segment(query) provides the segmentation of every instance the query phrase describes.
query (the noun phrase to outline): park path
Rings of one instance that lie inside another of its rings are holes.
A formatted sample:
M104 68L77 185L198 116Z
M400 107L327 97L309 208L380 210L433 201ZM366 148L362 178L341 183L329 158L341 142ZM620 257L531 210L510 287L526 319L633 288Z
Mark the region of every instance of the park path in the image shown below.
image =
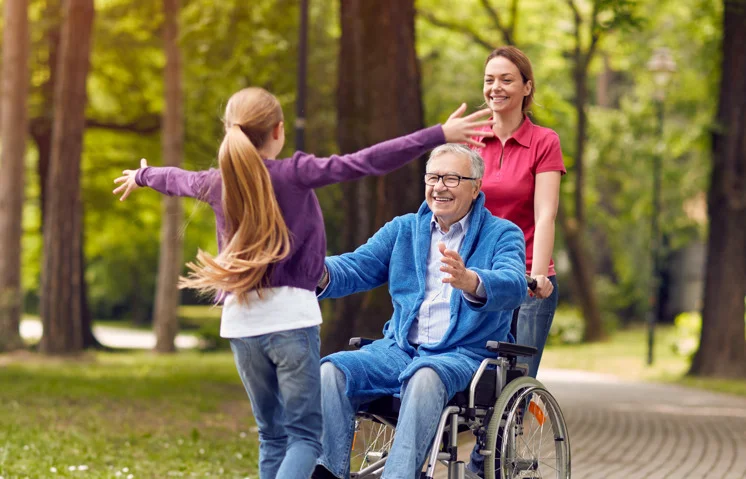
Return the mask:
M93 331L95 336L98 341L105 346L112 348L135 349L154 349L156 342L155 336L152 331L113 327L109 326L100 326L93 325ZM24 339L31 340L36 340L40 338L43 330L41 322L35 319L25 319L21 321L20 330L21 335ZM185 334L179 334L176 338L175 343L177 348L182 349L189 349L197 347L199 343L198 338L194 336Z
M571 445L573 479L599 478L604 479L746 479L746 398L705 391L674 385L623 381L611 376L582 372L558 370L547 370L539 372L539 378L558 399L568 425ZM466 461L473 442L468 442L459 448L459 457ZM439 471L438 479L446 479L445 471ZM462 439L470 441L469 432Z

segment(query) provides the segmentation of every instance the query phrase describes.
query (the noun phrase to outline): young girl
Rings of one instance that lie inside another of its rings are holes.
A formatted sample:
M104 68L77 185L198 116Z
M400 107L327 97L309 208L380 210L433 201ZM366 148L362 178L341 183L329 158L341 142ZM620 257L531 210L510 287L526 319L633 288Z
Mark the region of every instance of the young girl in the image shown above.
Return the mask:
M492 122L476 120L490 112L486 109L462 118L464 104L445 123L347 155L318 158L300 151L284 161L275 160L285 143L282 107L275 97L261 88L248 88L235 93L227 104L224 121L226 133L218 153L219 170L191 172L172 167L152 168L143 159L139 170L126 170L114 182L122 184L113 191L124 200L136 187L147 186L167 195L195 197L208 203L214 211L217 225L219 254L215 257L199 250L196 263L189 263L190 275L179 284L225 298L221 321L221 336L229 339L239 374L248 393L259 430L260 444L260 478L309 478L320 453L321 418L319 364L319 326L322 320L314 289L323 272L326 244L322 214L314 189L328 184L391 172L444 142L459 142L482 146L471 137L482 134L476 129Z

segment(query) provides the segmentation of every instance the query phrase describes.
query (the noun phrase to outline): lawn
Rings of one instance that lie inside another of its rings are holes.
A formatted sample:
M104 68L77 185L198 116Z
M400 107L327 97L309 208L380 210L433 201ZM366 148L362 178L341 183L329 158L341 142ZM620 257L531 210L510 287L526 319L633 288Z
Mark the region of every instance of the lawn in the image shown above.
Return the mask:
M3 479L20 478L82 477L91 478L150 478L218 476L228 478L256 477L257 436L248 400L238 378L229 352L205 354L189 352L168 356L156 356L149 352L105 353L89 354L77 359L49 359L25 352L0 357L0 475Z
M547 346L542 358L541 367L550 368L583 370L614 375L626 379L633 380L671 382L701 388L746 396L746 381L685 377L691 363L688 358L675 353L672 346L676 336L674 326L661 326L656 329L653 366L647 366L647 330L643 327L636 327L615 332L608 341L590 344Z

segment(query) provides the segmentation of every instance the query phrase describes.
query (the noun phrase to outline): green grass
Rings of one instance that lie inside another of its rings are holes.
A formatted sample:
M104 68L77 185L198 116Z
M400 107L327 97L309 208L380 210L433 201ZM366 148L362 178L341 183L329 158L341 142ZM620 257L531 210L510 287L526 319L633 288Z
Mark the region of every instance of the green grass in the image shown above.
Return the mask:
M232 478L256 477L257 440L248 400L239 380L229 353L202 354L191 352L168 356L157 356L150 353L105 353L89 354L77 359L49 359L25 352L0 357L0 474L4 479L17 478L75 477L106 478L121 477L146 478L208 476Z
M690 365L689 358L676 354L672 348L676 335L674 326L660 326L656 328L653 366L647 366L647 330L643 327L636 327L615 332L608 341L597 343L573 345L547 345L542 357L541 367L546 368L573 369L608 374L630 380L669 382L688 386L746 396L746 380L737 380L685 377Z

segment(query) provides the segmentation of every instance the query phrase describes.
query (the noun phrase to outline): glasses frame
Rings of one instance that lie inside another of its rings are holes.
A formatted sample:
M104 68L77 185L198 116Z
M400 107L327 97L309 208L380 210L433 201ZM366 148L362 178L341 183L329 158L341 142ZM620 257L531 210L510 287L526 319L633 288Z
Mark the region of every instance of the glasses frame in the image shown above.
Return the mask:
M423 178L423 180L427 186L436 186L441 180L446 188L455 188L459 186L462 180L468 180L475 181L479 178L462 176L457 174L448 174L440 175L433 173L426 173ZM452 186L448 186L446 183L446 177L454 177L458 179L457 185ZM428 183L427 180L428 176L433 177L437 177L436 182L432 184Z

